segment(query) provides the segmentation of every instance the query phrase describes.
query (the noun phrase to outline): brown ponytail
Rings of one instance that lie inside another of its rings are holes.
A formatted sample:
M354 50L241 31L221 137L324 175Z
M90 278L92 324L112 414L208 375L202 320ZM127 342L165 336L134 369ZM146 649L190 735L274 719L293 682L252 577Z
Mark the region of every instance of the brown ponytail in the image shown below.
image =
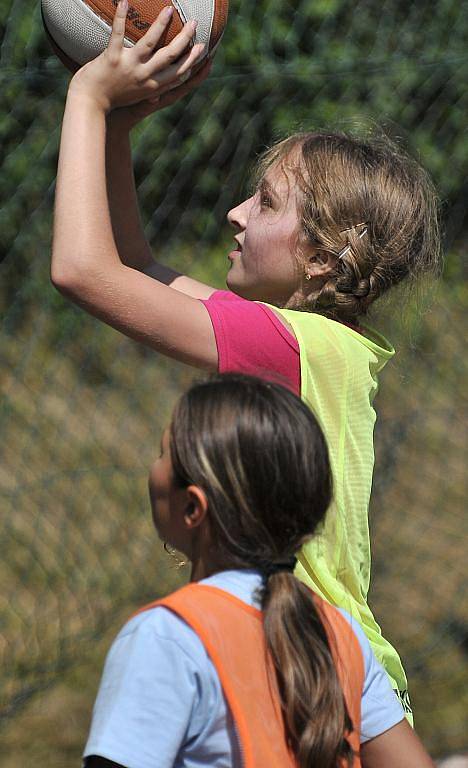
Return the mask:
M324 517L331 500L332 482L326 443L315 417L300 399L281 386L238 374L228 374L196 385L183 395L175 409L171 426L171 457L176 483L183 487L192 483L202 488L207 496L210 527L219 568L256 568L265 572L264 565L289 560L311 536ZM352 727L333 660L328 637L309 590L290 573L274 572L265 578L262 599L267 647L270 651L277 677L287 739L300 767L341 768L352 765L352 752L345 735Z
M283 572L272 575L266 582L262 603L266 641L274 663L280 694L283 715L290 746L301 768L316 766L323 768L333 768L353 765L353 751L345 736L352 728L324 626L312 601L309 590L291 574Z

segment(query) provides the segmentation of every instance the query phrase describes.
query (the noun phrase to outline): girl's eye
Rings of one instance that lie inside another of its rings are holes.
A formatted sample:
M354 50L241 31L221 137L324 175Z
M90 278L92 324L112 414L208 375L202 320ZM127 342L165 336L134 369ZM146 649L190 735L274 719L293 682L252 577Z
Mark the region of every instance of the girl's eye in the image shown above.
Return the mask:
M260 204L262 208L271 208L272 206L272 200L270 196L266 193L265 194L264 192L260 194Z

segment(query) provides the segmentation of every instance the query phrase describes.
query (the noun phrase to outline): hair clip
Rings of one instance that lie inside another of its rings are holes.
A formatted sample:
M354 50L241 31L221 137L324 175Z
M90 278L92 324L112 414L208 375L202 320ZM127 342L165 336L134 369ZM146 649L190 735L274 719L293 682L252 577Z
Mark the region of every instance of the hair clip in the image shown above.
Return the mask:
M343 233L362 226L365 228L358 234L360 240L368 231L368 227L365 221L360 223L341 231ZM337 260L342 259L351 249L351 245L349 244L341 250L337 256Z

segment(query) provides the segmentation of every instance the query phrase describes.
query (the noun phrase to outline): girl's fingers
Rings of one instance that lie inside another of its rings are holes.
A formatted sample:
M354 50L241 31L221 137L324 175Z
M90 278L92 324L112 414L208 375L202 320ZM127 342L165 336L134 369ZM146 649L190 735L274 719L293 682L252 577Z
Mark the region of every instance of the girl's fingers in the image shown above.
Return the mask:
M125 31L125 26L128 7L128 0L120 0L117 6L113 22L111 35L108 46L108 50L110 54L119 53L123 46Z
M161 109L169 106L175 103L193 90L205 80L209 74L213 62L210 59L195 76L187 83L175 88L162 93L158 99L155 109Z
M173 6L167 6L161 11L156 19L142 38L134 45L134 51L137 52L141 61L147 61L154 53L155 49L168 25L173 14Z
M168 70L174 69L174 76L179 79L182 78L186 79L190 75L190 71L197 62L201 60L206 46L202 44L196 44L185 57L184 57L176 64L168 68Z
M148 79L153 78L161 86L171 83L173 88L182 82L190 76L190 71L202 55L205 47L203 44L197 44L184 56L175 63L155 73L151 61L145 65L146 71L145 73Z
M175 63L187 49L192 42L197 25L197 21L191 21L186 24L178 35L166 46L156 51L151 58L148 63L151 64L152 72L155 73Z

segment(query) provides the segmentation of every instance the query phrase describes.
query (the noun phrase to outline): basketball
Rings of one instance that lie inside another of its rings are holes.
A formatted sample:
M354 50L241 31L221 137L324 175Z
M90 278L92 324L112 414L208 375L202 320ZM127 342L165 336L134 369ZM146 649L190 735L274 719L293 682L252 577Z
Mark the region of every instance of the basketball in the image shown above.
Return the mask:
M118 0L41 0L43 21L50 42L55 53L66 67L74 72L84 64L101 54L108 44L111 32L112 24ZM173 0L174 12L166 32L161 41L161 45L166 45L179 33L186 22L197 19L198 24L194 38L194 43L204 43L207 56L212 57L221 39L226 24L229 4L228 0ZM130 48L142 37L164 7L172 4L167 0L134 0L128 7L124 44Z

